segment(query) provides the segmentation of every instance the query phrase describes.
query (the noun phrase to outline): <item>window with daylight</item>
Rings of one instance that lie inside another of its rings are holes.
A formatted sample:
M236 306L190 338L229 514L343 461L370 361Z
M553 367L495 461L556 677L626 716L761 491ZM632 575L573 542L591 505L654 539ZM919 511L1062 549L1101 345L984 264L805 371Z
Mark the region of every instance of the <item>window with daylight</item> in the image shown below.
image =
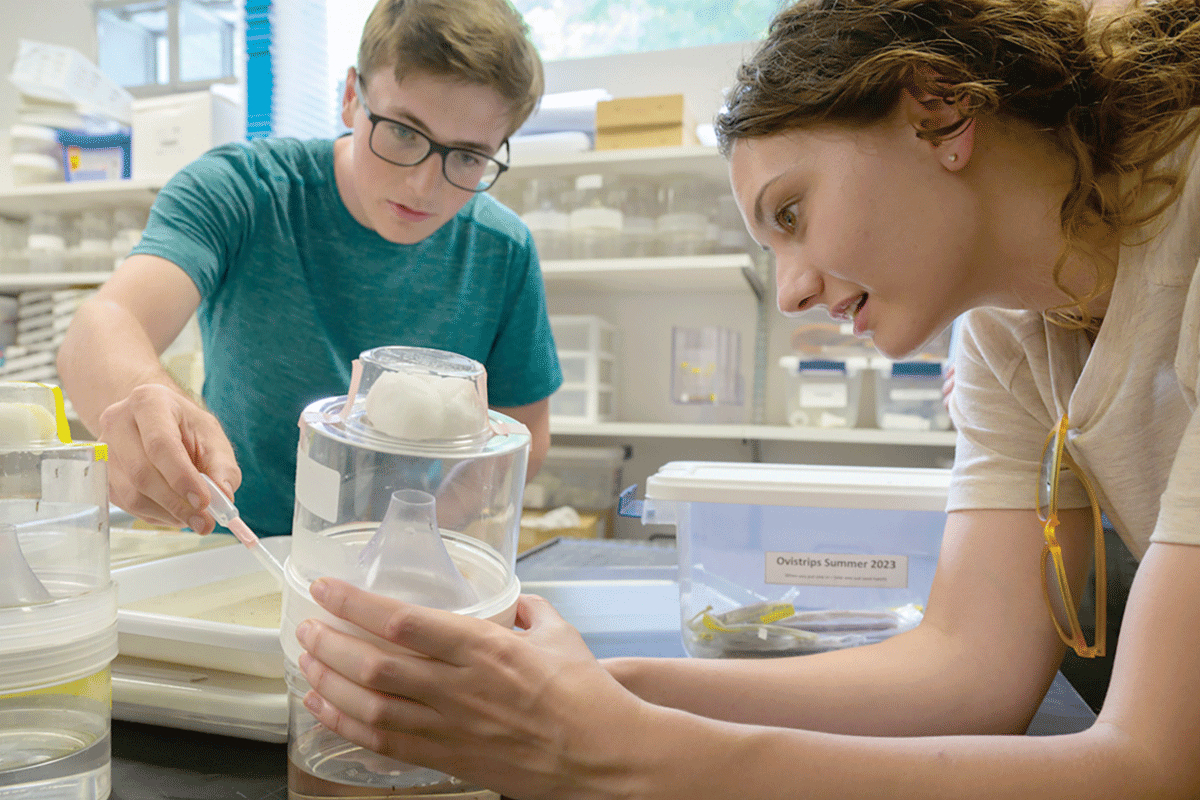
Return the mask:
M543 59L549 61L671 49L758 39L764 35L770 20L786 0L634 0L615 4L607 0L515 0L514 5L526 18Z

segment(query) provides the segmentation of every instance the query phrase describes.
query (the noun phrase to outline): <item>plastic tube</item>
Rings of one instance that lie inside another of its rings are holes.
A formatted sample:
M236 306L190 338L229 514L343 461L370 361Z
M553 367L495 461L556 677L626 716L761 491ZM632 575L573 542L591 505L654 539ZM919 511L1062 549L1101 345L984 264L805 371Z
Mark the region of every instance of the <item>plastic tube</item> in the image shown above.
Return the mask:
M285 583L284 570L279 561L264 547L259 539L240 518L239 513L233 503L210 477L202 473L202 477L209 487L212 498L207 510L218 523L227 527L250 551L267 570L271 572L282 588Z

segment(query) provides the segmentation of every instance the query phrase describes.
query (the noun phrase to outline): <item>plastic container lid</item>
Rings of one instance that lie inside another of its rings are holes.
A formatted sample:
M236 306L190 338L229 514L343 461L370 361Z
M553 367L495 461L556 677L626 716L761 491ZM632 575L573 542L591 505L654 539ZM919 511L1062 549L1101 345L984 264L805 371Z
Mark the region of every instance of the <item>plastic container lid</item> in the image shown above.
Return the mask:
M893 377L941 377L943 373L942 362L938 361L916 361L914 362L896 362L892 364L891 373Z
M843 508L944 511L951 473L947 469L763 464L728 462L679 462L667 463L646 481L646 501L668 501Z
M11 165L14 170L22 170L28 172L62 175L62 165L61 161L51 156L41 153L12 153L11 158Z
M625 460L625 451L622 447L569 446L551 445L548 449L542 466L552 466L554 462L570 461L596 463L604 465L613 465L621 463Z
M794 354L779 358L779 366L790 372L795 373L806 371L818 371L848 373L855 373L867 367L869 362L866 357L850 357L842 360L820 359L802 359Z
M56 685L91 675L105 668L117 653L117 594L115 584L110 583L106 589L37 605L4 609L0 609L0 694Z
M26 140L49 145L58 146L59 142L55 129L47 126L17 123L11 126L9 130L11 140Z

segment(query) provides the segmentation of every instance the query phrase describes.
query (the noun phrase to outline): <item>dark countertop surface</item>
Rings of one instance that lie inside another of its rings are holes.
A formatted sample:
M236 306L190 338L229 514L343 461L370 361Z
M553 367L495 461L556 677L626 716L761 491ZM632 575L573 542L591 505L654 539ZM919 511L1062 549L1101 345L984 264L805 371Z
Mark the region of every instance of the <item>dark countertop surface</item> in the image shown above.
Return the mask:
M284 745L116 720L112 724L112 800L285 800L287 796L287 749ZM571 580L592 581L604 578L662 580L674 580L673 547L648 549L605 545L571 545L553 545L518 562L518 577L527 582L549 581L569 586ZM1057 676L1027 732L1031 735L1049 735L1075 732L1090 727L1095 715L1061 674ZM583 628L585 641L600 655L684 655L677 627L677 608L673 618L676 630L637 631L624 638L610 634L592 636ZM586 568L567 568L572 563ZM670 613L656 618L671 619Z

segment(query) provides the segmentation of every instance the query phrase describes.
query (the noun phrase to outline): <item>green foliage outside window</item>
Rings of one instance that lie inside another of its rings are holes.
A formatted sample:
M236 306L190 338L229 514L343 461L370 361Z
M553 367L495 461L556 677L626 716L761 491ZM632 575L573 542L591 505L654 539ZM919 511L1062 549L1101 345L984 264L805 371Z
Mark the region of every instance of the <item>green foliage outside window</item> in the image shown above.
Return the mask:
M764 35L770 20L782 5L783 0L632 0L616 3L606 0L513 0L530 25L534 39L544 59L551 60L669 49L757 39Z

